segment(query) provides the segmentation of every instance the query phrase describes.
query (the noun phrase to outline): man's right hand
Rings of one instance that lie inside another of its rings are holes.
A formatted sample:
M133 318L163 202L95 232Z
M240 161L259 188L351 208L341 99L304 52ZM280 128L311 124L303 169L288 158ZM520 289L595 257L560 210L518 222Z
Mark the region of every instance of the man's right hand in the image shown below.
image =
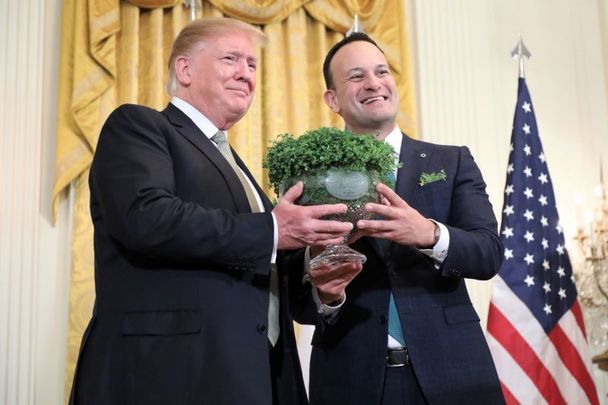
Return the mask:
M313 245L327 246L342 243L344 236L352 230L353 224L346 222L323 220L319 218L329 215L345 213L347 209L346 204L331 204L312 206L301 206L295 204L296 199L300 196L303 190L303 183L299 182L286 192L272 211L276 219L278 228L278 249L295 249Z

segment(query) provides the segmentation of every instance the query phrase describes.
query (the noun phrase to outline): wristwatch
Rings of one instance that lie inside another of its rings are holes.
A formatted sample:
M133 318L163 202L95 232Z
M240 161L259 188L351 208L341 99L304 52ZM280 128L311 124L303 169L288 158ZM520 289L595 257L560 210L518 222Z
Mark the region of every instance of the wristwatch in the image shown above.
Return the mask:
M435 226L434 233L434 239L433 246L435 246L438 242L440 238L441 234L441 229L438 224L434 221L433 222Z

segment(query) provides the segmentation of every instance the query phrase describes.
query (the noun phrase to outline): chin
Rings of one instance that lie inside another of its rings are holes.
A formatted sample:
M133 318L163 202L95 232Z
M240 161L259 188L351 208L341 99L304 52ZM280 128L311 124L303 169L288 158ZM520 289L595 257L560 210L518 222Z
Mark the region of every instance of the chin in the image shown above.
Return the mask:
M366 120L368 120L372 122L384 122L394 116L395 115L383 110L376 110L374 111L367 111L361 114L361 117Z
M233 115L238 115L242 117L248 110L251 103L249 102L236 102L238 103L233 103L228 109L231 113Z

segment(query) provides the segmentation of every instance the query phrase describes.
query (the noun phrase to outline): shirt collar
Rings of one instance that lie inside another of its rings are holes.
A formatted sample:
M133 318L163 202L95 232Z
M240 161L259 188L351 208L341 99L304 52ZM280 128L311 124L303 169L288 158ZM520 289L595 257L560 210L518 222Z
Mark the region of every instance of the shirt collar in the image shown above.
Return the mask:
M385 137L384 142L388 143L394 150L397 160L400 154L403 137L402 132L397 124L394 129Z
M189 103L182 99L176 96L172 96L171 103L180 110L193 121L196 126L210 139L217 133L219 129L202 113Z

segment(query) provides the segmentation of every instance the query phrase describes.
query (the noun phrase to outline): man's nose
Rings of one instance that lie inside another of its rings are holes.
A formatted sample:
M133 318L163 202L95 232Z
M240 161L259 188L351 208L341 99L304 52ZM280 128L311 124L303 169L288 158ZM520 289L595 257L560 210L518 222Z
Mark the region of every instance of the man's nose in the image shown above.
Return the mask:
M375 90L379 89L381 86L380 79L374 75L368 75L366 82L365 80L365 85L366 89Z
M242 61L244 62L239 63L237 68L236 71L236 78L243 81L250 82L255 78L255 70L251 69L248 62L246 61Z

